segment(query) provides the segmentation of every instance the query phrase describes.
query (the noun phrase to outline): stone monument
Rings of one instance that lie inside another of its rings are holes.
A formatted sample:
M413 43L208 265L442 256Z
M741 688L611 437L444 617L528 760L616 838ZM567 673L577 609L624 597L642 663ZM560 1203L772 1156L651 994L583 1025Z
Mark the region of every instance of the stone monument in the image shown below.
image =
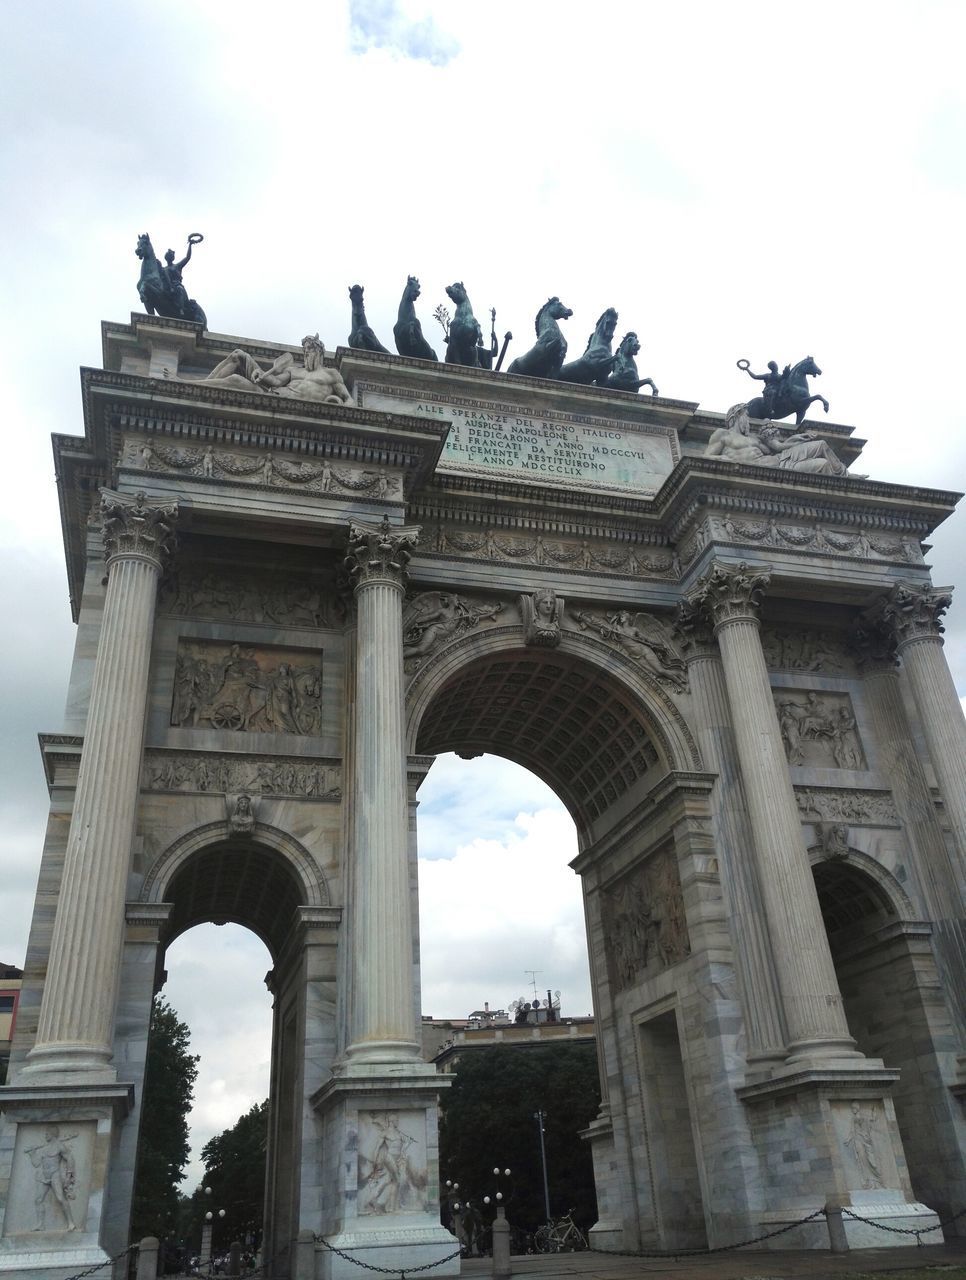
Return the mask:
M168 944L199 921L231 919L256 931L273 955L274 1029L264 1252L274 1276L357 1277L354 1259L389 1268L456 1274L455 1239L439 1225L437 1106L447 1080L421 1059L415 815L418 787L438 752L495 753L525 764L558 792L577 824L600 1057L603 1106L587 1133L597 1176L596 1248L717 1247L799 1222L833 1198L868 1220L922 1230L966 1204L964 887L966 868L966 728L942 650L942 618L951 596L933 586L921 548L959 495L854 476L861 443L836 423L760 426L741 405L725 416L609 382L616 311L605 312L584 354L556 380L477 368L477 325L462 289L445 362L434 362L414 320L412 279L398 357L374 350L225 339L184 318L140 315L104 327L104 368L83 370L84 434L54 436L70 589L79 628L65 721L41 736L51 807L0 1136L0 1273L59 1279L123 1251L128 1235L148 1020ZM825 1247L825 1223L815 1218L778 1238L779 1247ZM914 1236L881 1233L844 1213L853 1244L906 1245ZM551 335L535 367L558 372L566 345Z

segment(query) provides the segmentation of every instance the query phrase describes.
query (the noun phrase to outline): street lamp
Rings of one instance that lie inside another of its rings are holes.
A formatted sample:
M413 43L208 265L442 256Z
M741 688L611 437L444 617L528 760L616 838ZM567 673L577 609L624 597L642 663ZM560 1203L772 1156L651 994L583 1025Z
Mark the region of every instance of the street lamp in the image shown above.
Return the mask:
M540 1109L532 1114L537 1122L540 1142L540 1150L542 1166L546 1220L550 1224L551 1218L547 1169L544 1136L544 1122L547 1114Z
M224 1219L226 1215L225 1209L221 1209L216 1212L210 1210L205 1213L202 1234L201 1251L199 1265L203 1267L210 1264L212 1252L213 1226L215 1218ZM209 1187L203 1187L204 1196L211 1196L213 1190Z
M497 1188L493 1198L496 1203L496 1215L492 1227L492 1274L495 1280L508 1280L511 1274L510 1259L510 1228L506 1218L503 1202L504 1198L503 1192L499 1188L500 1175L508 1179L511 1173L509 1168L501 1170L496 1166L493 1170L494 1177L497 1181ZM491 1196L484 1196L484 1204L488 1206L491 1202Z

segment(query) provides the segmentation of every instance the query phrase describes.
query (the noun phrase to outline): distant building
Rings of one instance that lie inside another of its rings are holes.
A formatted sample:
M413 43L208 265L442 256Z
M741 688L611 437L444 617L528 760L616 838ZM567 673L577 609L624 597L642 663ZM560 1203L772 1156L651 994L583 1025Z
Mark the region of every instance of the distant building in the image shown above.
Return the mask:
M546 1021L546 1010L542 1009L543 1019L518 1023L504 1016L504 1020L481 1023L473 1020L473 1015L466 1019L437 1020L424 1017L422 1027L423 1057L435 1063L441 1072L448 1074L456 1071L460 1058L466 1054L498 1046L523 1050L547 1044L594 1044L596 1039L594 1019L591 1015L580 1017L558 1017L555 1021Z
M0 963L0 1083L5 1082L20 995L23 970L13 965Z

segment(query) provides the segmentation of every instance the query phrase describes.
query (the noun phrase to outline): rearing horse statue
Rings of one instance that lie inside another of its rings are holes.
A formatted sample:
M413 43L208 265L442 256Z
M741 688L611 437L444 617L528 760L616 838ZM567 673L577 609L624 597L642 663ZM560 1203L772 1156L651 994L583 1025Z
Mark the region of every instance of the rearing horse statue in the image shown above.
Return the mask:
M364 289L362 285L356 284L349 287L352 314L351 323L351 331L348 337L348 345L352 348L387 354L391 354L379 341L366 319L363 297Z
M755 397L747 403L748 417L755 420L779 420L792 414L796 415L796 426L800 426L810 405L816 401L822 402L825 413L829 411L829 402L819 394L810 394L806 376L819 376L823 373L810 354L792 367L788 373L782 376L774 392L774 399L769 409L763 397Z
M202 237L196 234L189 238L188 256L180 263L174 263L174 252L169 250L167 268L163 268L157 259L148 233L141 233L138 238L135 254L141 261L140 275L137 287L140 299L148 315L158 314L165 317L182 319L202 324L207 329L206 315L200 305L193 299L189 299L181 283L181 269L190 258L191 245L200 241Z
M619 343L613 370L606 380L607 387L636 393L645 385L650 386L652 395L656 396L660 393L651 378L639 378L635 357L640 353L641 345L635 332L629 331Z
M446 293L457 308L449 326L445 363L458 364L475 368L481 368L477 346L483 340L481 327L474 314L465 287L461 281L446 287Z
M595 384L604 385L608 376L613 368L616 358L612 353L611 349L619 313L614 309L609 307L601 316L582 356L578 359L563 366L557 376L561 380L588 385Z
M397 323L393 328L394 340L399 354L408 357L434 361L438 360L436 353L423 335L420 323L415 313L414 302L420 295L420 282L415 276L409 275L399 306Z
M557 296L552 296L538 311L535 321L537 341L533 347L521 356L513 359L506 372L529 376L556 379L559 375L567 350L567 342L556 320L571 318L572 310L563 305Z

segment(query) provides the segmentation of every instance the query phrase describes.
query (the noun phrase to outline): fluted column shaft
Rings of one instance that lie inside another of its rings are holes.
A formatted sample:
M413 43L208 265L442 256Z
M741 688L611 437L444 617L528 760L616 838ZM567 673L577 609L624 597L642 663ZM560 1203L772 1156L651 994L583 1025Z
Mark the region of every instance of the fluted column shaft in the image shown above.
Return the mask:
M760 884L788 1035L787 1061L857 1055L849 1033L801 828L760 639L757 611L768 577L740 566L731 567L715 566L691 604L703 604L713 621L722 661L738 757L750 817Z
M785 1041L774 975L774 959L765 921L761 893L753 861L744 855L753 842L739 769L721 659L711 646L692 647L688 657L688 673L698 734L707 764L718 776L715 819L731 923L737 973L747 1027L749 1060L783 1058Z
M941 617L951 602L951 594L940 590L918 590L903 584L896 588L884 610L885 620L892 624L904 674L910 685L960 861L959 878L961 884L966 873L966 724L953 679L943 652Z
M349 1044L345 1054L350 1059L379 1062L413 1058L419 1053L415 1036L413 951L408 849L408 806L404 734L402 604L407 547L415 542L418 529L391 529L386 519L381 526L351 525L348 565L354 575L357 612L354 724L353 811L352 843L348 853L353 862L349 988Z
M108 578L81 759L35 1045L24 1069L29 1072L103 1071L112 1056L113 1028L124 927L125 893L136 817L157 584L176 506L150 507L141 493L135 498L104 492L102 508Z

